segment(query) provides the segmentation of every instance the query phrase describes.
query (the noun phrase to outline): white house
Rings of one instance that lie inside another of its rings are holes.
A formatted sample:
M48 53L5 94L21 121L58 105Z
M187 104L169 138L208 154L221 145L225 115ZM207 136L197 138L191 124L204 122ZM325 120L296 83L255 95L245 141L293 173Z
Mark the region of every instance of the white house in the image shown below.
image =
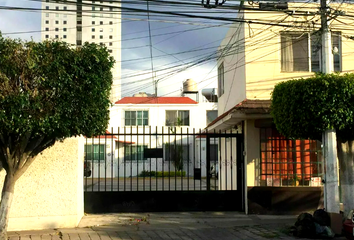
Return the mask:
M115 103L110 112L110 124L106 135L87 140L86 145L86 159L93 162L92 166L93 176L95 178L135 177L151 171L158 172L173 172L176 170L183 171L184 176L194 176L194 168L200 168L201 165L205 165L205 146L205 139L197 136L211 122L217 117L217 103L208 101L203 97L203 102L198 102L188 97L148 97L125 97ZM144 154L147 149L161 149L162 153L159 156L147 158ZM179 153L183 160L176 164L176 156ZM217 141L211 142L211 148L217 149ZM200 175L205 176L206 172L204 167ZM204 149L198 152L194 149Z

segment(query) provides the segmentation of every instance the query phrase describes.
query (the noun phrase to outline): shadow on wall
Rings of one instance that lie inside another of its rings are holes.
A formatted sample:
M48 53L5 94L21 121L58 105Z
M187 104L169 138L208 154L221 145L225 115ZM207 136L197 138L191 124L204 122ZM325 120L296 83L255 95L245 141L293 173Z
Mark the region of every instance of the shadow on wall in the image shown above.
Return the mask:
M248 206L250 214L298 214L302 212L312 212L319 208L323 208L323 187L248 187Z

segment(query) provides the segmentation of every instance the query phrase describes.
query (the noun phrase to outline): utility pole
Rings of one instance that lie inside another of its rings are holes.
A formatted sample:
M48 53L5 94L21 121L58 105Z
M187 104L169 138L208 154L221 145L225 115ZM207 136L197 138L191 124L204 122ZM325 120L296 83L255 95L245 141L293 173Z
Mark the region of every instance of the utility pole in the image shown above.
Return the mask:
M338 176L337 153L336 129L330 129L323 132L322 139L324 159L325 168L324 191L324 204L327 212L339 213L340 210L339 205L339 197ZM321 61L322 72L326 74L333 72L333 59L331 39L331 34L329 30L328 23L328 6L329 0L321 0L320 12L321 12L322 43Z

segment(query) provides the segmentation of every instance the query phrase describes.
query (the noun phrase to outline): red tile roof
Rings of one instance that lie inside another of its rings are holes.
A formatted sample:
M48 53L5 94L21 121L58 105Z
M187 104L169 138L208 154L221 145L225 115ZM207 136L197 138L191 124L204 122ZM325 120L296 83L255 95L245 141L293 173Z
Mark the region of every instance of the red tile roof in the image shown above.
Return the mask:
M114 135L110 135L111 133L107 130L105 131L106 135L101 135L93 137L95 139L114 139L114 141L122 143L133 144L136 142L127 141L124 141L120 140Z
M226 116L231 112L235 110L246 114L269 114L270 110L271 100L252 100L246 99L236 105L229 110L225 112L219 116L206 127L209 127L213 125L217 122L224 118Z
M188 97L125 97L120 100L114 103L117 104L197 104L197 102Z

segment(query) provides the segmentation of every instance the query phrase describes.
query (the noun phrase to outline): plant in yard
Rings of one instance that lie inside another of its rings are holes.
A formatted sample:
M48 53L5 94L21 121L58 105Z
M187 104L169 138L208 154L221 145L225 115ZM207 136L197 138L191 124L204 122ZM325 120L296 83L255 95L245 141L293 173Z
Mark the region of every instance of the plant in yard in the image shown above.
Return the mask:
M172 162L177 171L182 171L183 169L184 162L183 161L183 147L182 145L175 142L171 142L169 143L165 143L165 145L168 150L170 156L168 156ZM177 127L179 127L183 125L182 121L180 117L177 117L176 126L169 128L173 135L174 133L176 136L177 131Z
M346 74L342 75L336 74L318 74L313 77L306 79L301 79L282 82L276 85L272 94L272 99L271 112L277 129L285 136L300 139L312 139L321 140L322 133L326 130L335 129L337 137L337 148L340 170L340 179L345 215L349 210L354 209L354 173L354 74Z
M8 239L6 232L9 212L14 192L15 183L24 173L39 154L59 140L74 136L83 135L89 137L105 133L109 118L109 111L110 103L109 98L112 81L111 71L114 61L104 46L85 43L81 48L74 48L68 44L60 41L26 42L2 37L0 32L0 160L2 168L6 171L6 175L2 191L0 207L0 240Z

